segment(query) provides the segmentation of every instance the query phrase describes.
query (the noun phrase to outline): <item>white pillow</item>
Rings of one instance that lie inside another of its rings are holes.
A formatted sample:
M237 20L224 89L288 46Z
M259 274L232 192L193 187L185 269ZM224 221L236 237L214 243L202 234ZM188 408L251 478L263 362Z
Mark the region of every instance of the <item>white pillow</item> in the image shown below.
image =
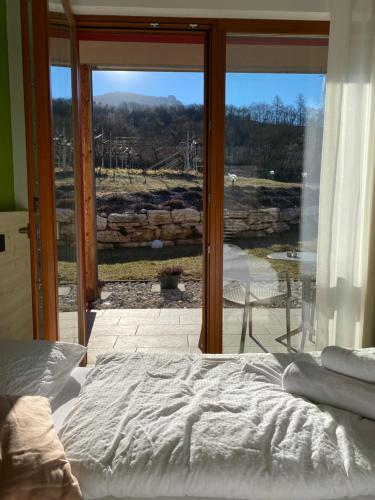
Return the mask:
M74 367L78 365L86 352L86 348L78 344L61 342L39 341L22 341L0 340L0 395L19 395L44 396L51 400L56 397L66 384Z

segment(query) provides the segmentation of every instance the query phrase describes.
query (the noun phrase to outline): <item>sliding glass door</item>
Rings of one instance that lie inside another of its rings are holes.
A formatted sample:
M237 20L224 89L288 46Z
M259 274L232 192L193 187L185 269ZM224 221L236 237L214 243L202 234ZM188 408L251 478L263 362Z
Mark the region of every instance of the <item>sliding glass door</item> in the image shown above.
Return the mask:
M85 343L85 305L83 297L83 277L82 238L83 230L81 222L80 157L78 129L76 42L75 22L67 2L60 1L42 3L31 0L21 2L22 9L26 116L27 134L31 248L34 307L34 336L39 339L52 340L63 339Z
M91 231L91 245L97 252L97 258L92 259L90 274L98 276L99 292L93 305L92 344L103 331L100 325L104 317L110 322L121 321L112 333L117 338L115 346L118 350L199 352L200 337L203 344L205 326L206 214L206 150L205 55L207 40L206 33L198 29L187 33L186 28L175 32L125 29L121 31L89 30L80 32L80 51L81 73L90 72L91 89L85 105L91 107L91 156L87 166L93 179L94 212L88 224L96 224ZM134 323L134 329L120 327Z
M79 191L78 164L79 156L77 140L75 135L76 129L76 111L77 105L75 92L74 71L74 51L75 35L71 24L63 7L63 3L49 2L49 41L51 113L52 155L54 181L56 224L57 291L58 295L58 316L59 336L60 340L78 341L79 333L79 313L83 305L80 299L81 294L79 252L79 218L78 209L79 199L78 195Z
M49 17L31 1L24 3L31 30L30 65L36 83L30 91L31 111L37 118L37 130L28 143L38 146L28 158L36 178L30 190L36 216L31 230L39 252L35 267L39 289L33 295L39 297L46 339L62 338L84 342L85 287L96 323L91 331L102 332L105 318L120 328L141 319L134 332L143 332L143 339L134 338L134 349L192 350L212 352L276 352L314 349L316 244L319 212L320 176L328 23L249 21L220 21L201 25L183 20L169 24L123 20L101 21L101 27L81 19L79 28L82 87L80 114L83 120L85 179L81 175L78 128L76 35L74 16L64 10L65 2L51 2ZM182 273L182 281L165 290L163 275ZM48 26L48 50L38 34ZM120 310L117 317L96 309ZM84 255L89 264L85 283ZM82 226L83 212L87 223L85 235ZM123 348L129 347L128 338L124 339ZM85 206L81 187L85 185ZM154 322L162 326L156 333Z
M226 60L224 209L223 289L223 352L281 352L314 350L316 249L319 208L319 192L328 38L306 36L254 35L243 33L228 33L226 37Z

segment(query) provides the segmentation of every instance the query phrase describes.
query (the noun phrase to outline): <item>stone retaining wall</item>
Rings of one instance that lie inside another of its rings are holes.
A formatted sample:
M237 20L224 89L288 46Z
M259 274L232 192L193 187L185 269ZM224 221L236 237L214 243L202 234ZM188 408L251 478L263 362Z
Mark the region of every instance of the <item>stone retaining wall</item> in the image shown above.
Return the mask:
M241 237L264 237L269 234L278 233L290 230L292 224L299 224L300 218L300 209L296 208L290 208L281 210L278 208L266 208L244 211L225 211L224 216L224 232L226 236Z
M97 215L97 240L99 249L119 247L135 247L150 246L152 241L161 240L165 246L192 244L200 241L202 234L202 213L192 208L170 210L145 210L140 213L131 212L110 214L108 217L104 214ZM233 237L264 237L273 233L279 233L290 230L293 225L300 224L300 208L265 208L253 210L226 210L224 216L225 235ZM69 209L57 209L57 216L60 238L68 238L72 231L73 211ZM310 207L304 210L304 216L311 218L316 224L318 213L318 207Z
M172 246L176 244L191 244L199 242L202 234L201 213L194 209L188 209L164 210L149 210L142 213L137 213L131 212L120 214L113 213L106 217L99 215L97 217L97 240L100 248L108 248L108 245L113 245L121 247L133 247L150 246L151 242L155 240L161 240L164 246Z

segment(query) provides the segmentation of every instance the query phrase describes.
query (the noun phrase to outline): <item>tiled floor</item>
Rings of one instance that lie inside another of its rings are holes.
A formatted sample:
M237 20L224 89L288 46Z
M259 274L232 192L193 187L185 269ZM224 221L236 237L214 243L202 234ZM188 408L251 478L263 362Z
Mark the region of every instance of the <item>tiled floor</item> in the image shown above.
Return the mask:
M198 344L201 326L201 309L178 309L111 309L95 311L91 311L89 320L91 332L88 348L88 363L93 364L98 354L103 352L120 351L136 351L199 352ZM274 339L285 332L285 309L256 308L253 314L253 335L261 343L265 350L272 352L286 352L286 348ZM227 353L236 353L239 349L243 309L224 309L223 350ZM76 313L69 312L60 314L60 340L77 342L76 326ZM245 352L264 352L260 346L246 335ZM296 328L300 321L300 310L292 310L292 328ZM292 338L296 346L300 340L300 334Z

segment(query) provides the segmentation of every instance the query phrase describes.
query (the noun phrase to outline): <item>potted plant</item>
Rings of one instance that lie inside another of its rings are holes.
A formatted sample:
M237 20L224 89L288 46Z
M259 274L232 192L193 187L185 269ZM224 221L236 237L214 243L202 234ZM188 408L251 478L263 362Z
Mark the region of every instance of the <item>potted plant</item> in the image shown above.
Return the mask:
M169 266L162 269L159 274L160 289L176 289L180 280L181 276L183 273L183 268L180 266Z

